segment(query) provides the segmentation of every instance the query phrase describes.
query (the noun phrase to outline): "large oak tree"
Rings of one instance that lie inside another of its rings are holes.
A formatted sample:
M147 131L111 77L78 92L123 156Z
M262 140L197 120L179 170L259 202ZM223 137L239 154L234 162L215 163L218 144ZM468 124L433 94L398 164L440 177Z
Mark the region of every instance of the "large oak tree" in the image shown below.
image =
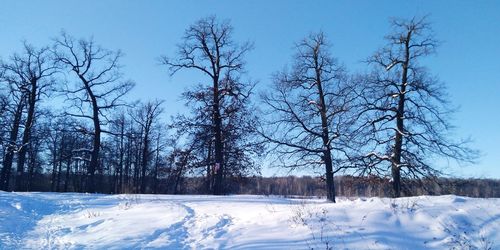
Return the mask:
M330 49L324 33L312 34L301 41L296 46L296 52L291 70L275 73L273 88L266 93L263 97L269 119L265 122L261 133L264 138L275 146L271 149L273 154L277 154L280 164L290 168L308 168L319 169L324 168L324 173L328 200L335 202L334 173L344 168L344 161L349 158L350 152L349 140L352 131L351 126L354 122L354 111L356 95L346 80L346 75L344 69L331 55Z
M88 179L87 188L89 192L94 192L96 185L94 176L99 167L99 159L101 143L101 134L107 131L102 127L108 124L108 119L109 111L123 104L122 97L131 90L134 85L131 81L123 81L119 61L122 55L121 51L113 51L105 49L95 44L94 39L83 39L77 40L67 34L63 33L55 42L54 52L56 60L68 70L76 79L77 84L73 87L68 87L65 91L68 97L68 100L72 101L75 112L67 112L66 115L91 121L94 130L87 132L92 134L92 147L87 150L90 154L88 166Z
M193 109L194 117L186 119L182 117L177 123L186 125L183 130L190 128L195 130L192 134L191 140L201 142L202 148L206 149L207 160L209 164L207 174L213 176L213 194L219 195L225 193L224 179L232 174L231 168L249 167L252 163L248 156L255 148L251 140L253 130L248 127L254 118L251 114L249 108L249 96L254 85L240 79L245 72L244 56L253 46L249 43L238 44L233 39L233 29L228 21L219 21L214 16L198 20L186 30L182 42L178 47L178 55L173 59L166 57L162 57L162 63L168 66L172 75L181 70L188 69L202 73L208 81L206 84L201 84L185 92L183 96Z
M421 60L435 53L438 42L435 38L430 25L425 18L414 18L409 20L401 19L393 19L391 23L393 30L386 38L387 44L368 59L368 63L373 66L373 72L366 77L364 86L365 110L361 117L371 130L371 136L367 138L367 144L374 148L366 155L367 159L361 171L368 173L384 174L386 165L389 164L394 197L400 197L402 186L401 182L402 178L417 178L437 176L440 172L433 163L440 157L462 161L470 161L474 159L475 152L467 147L467 140L460 141L452 139L450 131L454 128L450 123L450 116L454 110L448 99L446 87L421 64Z

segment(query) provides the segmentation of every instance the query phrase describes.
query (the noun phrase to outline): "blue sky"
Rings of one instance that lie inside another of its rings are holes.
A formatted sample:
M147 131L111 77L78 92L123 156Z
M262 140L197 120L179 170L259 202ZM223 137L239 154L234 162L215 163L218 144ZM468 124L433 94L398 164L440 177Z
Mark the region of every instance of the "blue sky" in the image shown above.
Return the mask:
M130 94L131 99L164 99L167 116L184 111L183 103L178 98L184 88L203 79L190 72L184 72L173 77L169 76L165 67L158 65L157 58L161 55L172 55L186 27L201 17L216 15L221 19L230 19L235 31L235 40L255 42L255 48L247 57L249 77L258 81L261 89L270 83L270 75L288 64L294 49L292 44L311 32L323 30L333 45L332 52L351 72L365 70L365 65L360 62L384 44L383 37L389 30L388 21L389 17L409 17L429 14L438 39L443 42L437 54L425 60L426 65L447 85L453 104L461 106L454 119L457 137L470 137L474 139L472 146L483 153L477 165L449 169L458 176L500 178L500 48L500 1L289 1L236 1L232 0L204 1L134 1L115 0L99 1L2 1L0 8L0 57L5 58L15 51L19 50L23 39L37 46L46 45L63 30L76 37L94 37L96 42L109 49L120 49L126 54L122 61L124 74L136 82L136 87ZM273 174L277 170L264 170L265 174Z

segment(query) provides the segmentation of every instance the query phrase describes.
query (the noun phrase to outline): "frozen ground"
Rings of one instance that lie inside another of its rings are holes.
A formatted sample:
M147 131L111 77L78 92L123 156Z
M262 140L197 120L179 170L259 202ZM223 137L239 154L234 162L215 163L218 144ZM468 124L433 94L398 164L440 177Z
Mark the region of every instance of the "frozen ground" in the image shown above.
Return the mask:
M0 249L217 249L325 249L329 247L336 249L500 249L500 199L477 199L454 196L426 196L396 199L381 198L342 199L336 204L327 203L321 200L301 200L259 196L222 196L122 195L97 195L66 193L14 193L0 192Z

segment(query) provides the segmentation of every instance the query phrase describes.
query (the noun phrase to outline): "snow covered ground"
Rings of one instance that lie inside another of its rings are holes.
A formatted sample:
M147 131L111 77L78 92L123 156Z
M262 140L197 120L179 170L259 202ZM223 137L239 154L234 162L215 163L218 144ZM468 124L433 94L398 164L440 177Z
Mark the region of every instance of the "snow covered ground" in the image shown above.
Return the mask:
M219 197L209 196L137 195L97 195L69 193L14 193L0 192L0 249L202 249L325 249L329 247L338 249L500 249L500 199L478 199L454 196L425 196L399 199L377 198L340 199L336 205L315 199L290 199L274 197L240 195Z

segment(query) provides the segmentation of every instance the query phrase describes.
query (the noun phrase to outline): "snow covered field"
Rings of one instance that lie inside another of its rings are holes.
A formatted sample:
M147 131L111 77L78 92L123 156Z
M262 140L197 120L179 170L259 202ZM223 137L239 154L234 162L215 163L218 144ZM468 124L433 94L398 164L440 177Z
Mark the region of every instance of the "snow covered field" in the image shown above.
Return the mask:
M14 193L0 192L0 249L227 249L324 249L328 246L338 249L500 249L500 199L478 199L453 196L426 196L395 199L381 198L342 199L335 204L313 199L304 200L273 197L239 195L218 197L210 196L134 195L96 195L69 193Z

